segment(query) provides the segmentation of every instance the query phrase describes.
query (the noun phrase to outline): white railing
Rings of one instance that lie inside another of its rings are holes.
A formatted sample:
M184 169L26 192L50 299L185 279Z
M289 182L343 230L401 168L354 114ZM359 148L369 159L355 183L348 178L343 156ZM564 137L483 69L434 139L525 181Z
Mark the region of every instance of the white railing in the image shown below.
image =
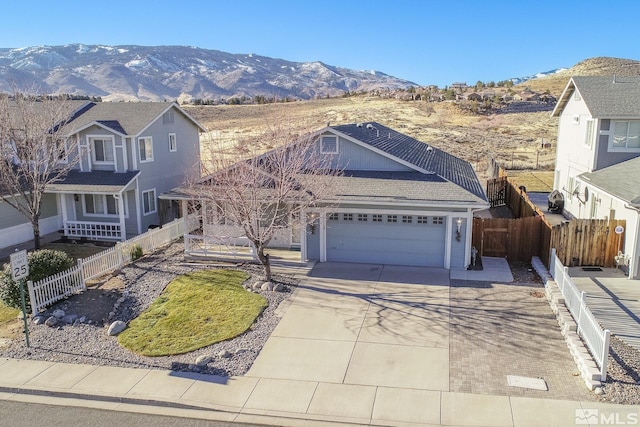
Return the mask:
M208 236L188 234L184 236L185 248L185 253L194 256L218 256L226 258L239 259L255 259L255 252L247 237L238 237L220 236L216 237Z
M590 351L594 359L600 368L601 381L605 382L607 371L607 364L609 352L610 331L601 327L596 318L586 304L586 292L580 292L568 273L568 267L563 266L558 258L555 254L555 250L552 250L550 272L562 294L566 305L577 325L577 333L583 339Z
M124 236L124 231L119 223L96 222L82 221L65 221L64 226L64 235L70 237L76 237L92 239L112 239L121 240Z
M79 259L77 266L34 283L28 280L29 295L31 300L32 312L34 313L51 304L77 292L86 290L86 281L98 277L122 267L132 261L131 251L136 246L141 246L143 254L153 252L158 248L179 238L199 225L198 217L194 215L185 218L177 219L159 228L150 230L145 233L124 242L117 242L115 246L84 259Z
M35 282L29 281L27 282L31 305L32 309L32 313L37 313L43 308L76 293L86 290L86 286L82 274L81 260L78 260L78 265L60 273Z

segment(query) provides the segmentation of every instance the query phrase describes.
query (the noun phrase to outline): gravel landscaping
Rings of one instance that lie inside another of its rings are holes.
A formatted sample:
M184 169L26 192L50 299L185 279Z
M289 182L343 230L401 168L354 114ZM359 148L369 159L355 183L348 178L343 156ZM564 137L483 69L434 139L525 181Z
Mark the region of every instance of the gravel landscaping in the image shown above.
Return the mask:
M610 352L608 360L607 380L604 384L603 393L599 398L605 402L624 404L633 404L640 405L640 351L628 345L612 335L610 343Z
M147 357L134 354L119 345L116 336L108 336L107 329L111 322L118 320L129 323L150 305L176 276L198 270L212 268L206 265L193 265L185 263L182 243L178 242L125 267L114 275L124 286L124 290L89 290L85 294L93 293L97 306L110 306L110 312L102 319L86 313L74 312L74 299L79 297L75 296L52 307L46 312L44 318L51 316L55 310L63 310L68 315L78 314L78 318L67 318L71 323L61 322L52 327L30 322L29 331L31 348L27 349L23 340L17 340L0 351L1 357L99 365L190 371L218 375L242 375L247 372L279 320L276 310L280 303L290 296L295 284L288 278L275 275L273 280L284 285L281 291L257 291L266 298L269 304L250 329L240 336L182 355L162 357ZM258 266L247 265L240 268L250 273L251 277L244 285L249 286L259 280L261 270Z

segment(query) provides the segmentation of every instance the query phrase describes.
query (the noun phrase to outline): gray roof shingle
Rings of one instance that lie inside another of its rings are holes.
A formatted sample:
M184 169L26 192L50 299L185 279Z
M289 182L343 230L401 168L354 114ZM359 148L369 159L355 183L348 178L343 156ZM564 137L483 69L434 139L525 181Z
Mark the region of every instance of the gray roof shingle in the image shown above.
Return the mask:
M65 132L69 134L73 134L92 123L98 123L115 131L125 135L137 135L171 106L177 104L170 102L119 102L115 103L109 102L91 102L81 110L81 114L76 114L73 119L66 126ZM194 120L197 126L203 130L205 129Z
M640 156L593 172L580 174L579 176L582 180L624 201L640 207Z
M567 101L577 88L589 111L594 118L640 118L640 112L640 76L575 76L570 79L553 113L554 116L559 116Z
M335 130L384 152L391 156L413 165L418 168L437 175L471 193L482 201L487 201L483 188L477 176L470 163L439 149L418 140L375 122L365 124L350 124L330 127Z
M68 192L91 193L115 193L120 191L130 183L140 172L138 171L129 171L122 173L118 173L110 171L102 171L82 172L78 170L71 170L63 179L47 186L47 192Z

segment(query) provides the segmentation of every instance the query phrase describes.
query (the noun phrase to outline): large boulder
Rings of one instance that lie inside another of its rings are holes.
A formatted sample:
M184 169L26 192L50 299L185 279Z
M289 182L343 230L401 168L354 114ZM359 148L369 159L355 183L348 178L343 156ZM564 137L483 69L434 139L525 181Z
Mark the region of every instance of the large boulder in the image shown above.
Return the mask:
M109 336L113 336L117 335L127 328L127 324L124 322L119 320L112 322L109 327L107 332Z

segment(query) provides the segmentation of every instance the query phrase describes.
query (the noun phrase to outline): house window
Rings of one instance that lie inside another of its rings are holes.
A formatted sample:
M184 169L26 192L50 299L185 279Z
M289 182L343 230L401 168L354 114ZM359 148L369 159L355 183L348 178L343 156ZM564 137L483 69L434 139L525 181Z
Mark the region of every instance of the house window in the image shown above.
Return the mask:
M620 151L625 150L636 151L640 151L640 121L616 121L614 124L613 136L609 146L610 151Z
M170 133L168 134L169 150L171 152L176 152L177 150L177 145L176 134L174 133Z
M390 223L397 223L397 215L387 215L387 222Z
M148 215L157 212L156 205L156 193L155 188L151 190L145 191L142 192L143 206L143 211L144 215Z
M590 148L592 147L592 145L594 134L593 132L594 128L594 120L589 119L591 120L587 120L586 126L587 124L585 139L585 144L584 142L585 147Z
M153 161L153 152L152 137L142 137L138 138L139 152L140 159L141 163L144 162L148 162Z
M420 224L428 224L429 221L427 216L417 216L417 223Z
M91 145L92 151L92 158L94 163L101 164L115 164L114 155L114 142L113 138L105 137L90 137L89 140Z
M111 195L105 195L83 194L83 204L84 214L87 216L118 216L119 214L118 201ZM125 216L127 211L125 204Z
M412 216L403 215L402 218L402 223L412 223Z
M382 222L382 215L380 214L373 214L372 217L372 222Z
M329 220L332 221L338 221L339 219L339 214L335 213L331 213L329 216Z
M369 221L368 220L368 215L366 214L358 214L358 218L357 216L358 221L363 222Z
M432 224L435 225L440 225L444 224L444 217L438 216L440 217L433 217L432 220Z
M175 115L173 111L170 111L163 114L163 124L173 124L175 121Z
M338 154L338 143L337 136L323 136L321 140L321 153L326 154Z
M349 213L350 214L343 214L343 220L346 221L352 221L353 219L353 214Z

